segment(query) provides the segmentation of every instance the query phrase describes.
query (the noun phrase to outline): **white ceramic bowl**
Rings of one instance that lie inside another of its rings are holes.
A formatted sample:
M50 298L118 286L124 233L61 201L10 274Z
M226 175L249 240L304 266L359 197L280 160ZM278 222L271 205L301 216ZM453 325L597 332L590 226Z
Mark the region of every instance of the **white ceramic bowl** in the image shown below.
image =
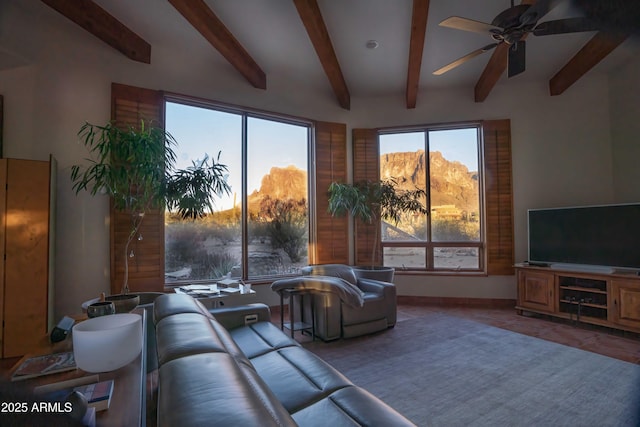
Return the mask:
M142 319L140 315L127 313L92 318L75 325L72 330L74 356L78 368L91 373L113 371L130 363L140 354L142 347Z

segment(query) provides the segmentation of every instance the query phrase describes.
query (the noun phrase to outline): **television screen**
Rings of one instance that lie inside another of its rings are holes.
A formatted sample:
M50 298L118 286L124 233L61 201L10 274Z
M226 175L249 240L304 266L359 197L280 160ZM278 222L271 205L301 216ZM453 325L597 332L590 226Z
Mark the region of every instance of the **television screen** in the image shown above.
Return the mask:
M610 205L548 209L533 209L528 211L529 262L537 263L562 263L640 269L640 204Z

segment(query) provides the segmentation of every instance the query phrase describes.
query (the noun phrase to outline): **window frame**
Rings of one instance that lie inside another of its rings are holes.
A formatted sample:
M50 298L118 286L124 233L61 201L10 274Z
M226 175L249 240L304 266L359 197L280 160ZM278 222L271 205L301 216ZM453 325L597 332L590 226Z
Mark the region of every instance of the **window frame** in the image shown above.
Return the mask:
M323 196L332 181L349 182L364 179L378 179L379 170L372 167L379 161L376 128L351 128L351 138L348 134L346 123L329 122L289 116L312 123L313 150L310 154L314 160L309 173L315 181L315 187L310 188L310 209L310 243L309 264L336 263L362 265L370 264L373 241L369 237L372 225L355 221L352 235L350 219L346 216L333 217L326 208L329 199ZM482 127L482 148L485 177L484 183L485 211L485 273L435 272L411 271L410 275L458 275L511 276L515 274L511 131L511 119L478 120ZM164 96L174 96L183 100L211 102L233 109L246 109L235 105L190 96L112 82L111 87L111 121L122 129L139 126L141 119L164 126ZM141 241L136 240L136 257L129 267L129 286L132 292L160 292L172 290L164 286L164 222L157 211L149 211L145 217L142 231L147 237ZM109 210L110 253L109 274L111 294L121 293L124 270L123 248L130 229L131 218L129 213L115 210L112 203ZM398 276L404 275L404 271L397 269ZM257 109L245 108L260 113L266 113Z
M384 241L380 237L381 259L384 264L384 248L420 248L425 250L425 268L409 267L395 267L397 271L425 274L466 274L470 275L477 274L486 275L487 269L487 261L486 248L487 244L486 219L486 195L483 126L483 121L466 121L459 122L389 127L376 129L378 154L380 157L380 136L384 135L417 132L423 132L425 137L424 149L427 156L425 167L426 183L427 190L430 194L430 150L429 131L465 129L475 128L477 133L478 181L480 224L480 238L476 241L445 241L441 242L432 240L432 216L428 213L427 228L427 239L418 241ZM478 248L478 268L436 268L434 260L434 249L441 248ZM426 208L431 212L431 198L428 196Z
M307 128L307 186L308 244L308 260L310 265L314 257L312 252L316 239L315 227L316 217L314 206L316 176L314 167L315 139L315 122L309 119L284 114L269 112L257 109L235 105L207 99L172 93L163 93L162 101L163 123L166 123L166 103L171 103L235 114L241 116L241 160L242 164L241 179L241 234L242 256L241 263L242 267L241 280L251 283L269 282L276 278L295 276L295 274L249 276L249 253L248 249L249 225L249 218L246 214L248 206L248 170L247 166L248 156L248 122L250 118L273 121ZM209 283L216 279L201 279L197 280L173 281L164 283L164 287L173 287L182 285L186 283Z

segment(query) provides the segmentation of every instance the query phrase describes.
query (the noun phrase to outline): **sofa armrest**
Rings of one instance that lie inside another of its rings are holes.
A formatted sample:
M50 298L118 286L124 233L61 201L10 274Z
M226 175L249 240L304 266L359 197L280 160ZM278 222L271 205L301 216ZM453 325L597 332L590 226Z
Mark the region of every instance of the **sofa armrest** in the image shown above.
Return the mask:
M343 303L353 307L362 307L364 302L362 290L355 285L342 278L331 276L310 275L312 276L303 276L276 280L271 285L271 289L276 292L281 293L286 290L320 292L327 292L337 295Z
M387 294L391 292L395 294L395 286L393 283L376 280L372 279L364 278L358 278L358 287L365 292L382 293Z
M261 303L255 303L234 307L216 308L209 311L222 326L229 330L252 323L271 320L271 315L269 307L265 304Z
M396 324L397 318L397 294L396 287L393 283L364 278L360 278L358 284L361 289L366 292L370 292L383 295L381 296L386 302L386 312L387 326L390 327Z

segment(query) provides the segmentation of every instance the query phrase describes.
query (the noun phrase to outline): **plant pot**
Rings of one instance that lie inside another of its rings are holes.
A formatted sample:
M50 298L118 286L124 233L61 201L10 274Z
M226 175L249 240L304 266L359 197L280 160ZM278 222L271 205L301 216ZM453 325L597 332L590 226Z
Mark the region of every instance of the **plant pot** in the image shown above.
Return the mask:
M113 302L115 306L116 313L129 313L139 305L140 301L140 296L136 294L119 294L115 295L106 296L105 300Z
M139 302L136 306L143 306L152 305L155 299L159 296L165 294L161 292L137 292L137 293L129 295L133 296L137 295L139 298ZM81 306L83 314L87 312L87 307L92 304L100 301L99 297L84 301ZM109 297L105 297L105 300L110 301Z
M386 282L393 283L395 268L391 267L373 266L356 266L352 267L354 272L358 278L364 278L382 281Z

